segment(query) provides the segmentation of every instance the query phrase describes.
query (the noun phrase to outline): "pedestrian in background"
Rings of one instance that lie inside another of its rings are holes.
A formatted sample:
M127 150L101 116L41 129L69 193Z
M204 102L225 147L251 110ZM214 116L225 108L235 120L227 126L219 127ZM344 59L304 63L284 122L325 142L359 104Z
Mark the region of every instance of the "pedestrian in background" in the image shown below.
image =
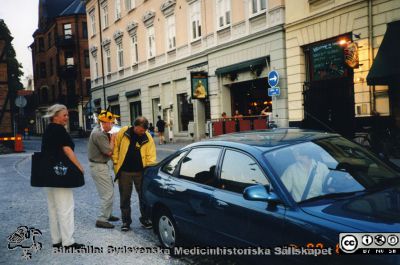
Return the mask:
M151 123L149 123L149 130L150 134L154 139L154 134L155 136L154 132L155 128L153 124Z
M152 226L151 222L144 217L144 211L142 203L142 190L141 190L143 170L146 167L156 163L156 150L154 141L150 134L147 130L149 125L148 120L144 117L138 117L134 122L134 126L126 126L121 128L116 137L113 154L114 170L119 187L121 215L123 223L121 229L123 231L129 231L132 222L131 215L131 204L132 186L135 185L135 189L138 195L141 216L139 220L144 228L151 228Z
M158 116L158 120L156 124L158 134L159 138L159 143L160 145L164 143L165 144L166 144L164 136L165 126L166 125L165 121L161 119L161 116Z
M50 231L53 247L57 247L80 248L85 245L76 243L73 237L74 229L74 201L72 188L52 187L47 187L47 195ZM65 105L58 104L48 107L47 114L43 117L49 118L50 122L47 127L43 135L41 151L44 153L55 154L62 152L68 157L70 161L84 173L84 169L78 160L74 152L74 148L75 146L70 136L65 129L69 119L68 111Z
M111 158L114 146L115 134L109 134L114 124L115 119L117 116L106 110L100 112L97 118L99 123L92 131L88 143L88 157L90 165L91 174L100 198L101 204L101 210L95 225L99 228L114 228L114 225L108 222L114 222L119 220L119 218L112 215L114 192L114 186L108 163Z

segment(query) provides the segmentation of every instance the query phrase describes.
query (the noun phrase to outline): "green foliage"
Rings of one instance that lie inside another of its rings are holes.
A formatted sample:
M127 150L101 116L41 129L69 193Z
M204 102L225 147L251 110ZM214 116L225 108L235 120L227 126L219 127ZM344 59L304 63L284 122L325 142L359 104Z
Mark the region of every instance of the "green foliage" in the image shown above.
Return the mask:
M24 88L20 81L20 77L23 76L22 68L22 64L17 61L16 57L16 53L13 47L12 42L13 38L7 26L4 21L5 20L0 19L0 39L4 39L6 42L6 58L8 69L7 68L8 74L8 86L10 90L18 90Z

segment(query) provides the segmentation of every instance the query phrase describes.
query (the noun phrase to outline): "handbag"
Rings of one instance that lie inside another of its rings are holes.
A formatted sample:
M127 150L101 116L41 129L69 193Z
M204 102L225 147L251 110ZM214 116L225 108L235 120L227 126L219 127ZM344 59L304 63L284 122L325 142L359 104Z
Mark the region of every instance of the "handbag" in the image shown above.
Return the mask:
M31 174L31 186L36 187L48 187L71 188L80 187L84 185L84 178L83 174L79 169L66 155L62 153L57 155L49 154L45 152L36 152L32 155Z

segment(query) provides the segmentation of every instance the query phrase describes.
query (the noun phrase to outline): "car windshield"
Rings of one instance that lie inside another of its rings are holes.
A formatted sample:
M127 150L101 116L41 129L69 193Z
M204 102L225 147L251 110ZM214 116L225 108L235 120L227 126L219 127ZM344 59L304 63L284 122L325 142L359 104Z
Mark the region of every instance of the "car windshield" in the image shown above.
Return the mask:
M343 196L360 192L367 192L374 191L394 185L394 183L399 183L400 178L397 170L387 165L371 152L356 144L341 137L332 137L293 145L268 152L265 153L265 158L275 174L279 177L283 184L296 202L300 202L316 198L330 198Z

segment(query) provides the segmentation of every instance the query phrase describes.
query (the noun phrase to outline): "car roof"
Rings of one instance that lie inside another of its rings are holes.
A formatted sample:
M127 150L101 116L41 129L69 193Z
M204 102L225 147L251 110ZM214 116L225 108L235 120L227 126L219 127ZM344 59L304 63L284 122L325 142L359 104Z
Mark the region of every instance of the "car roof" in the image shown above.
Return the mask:
M311 141L324 138L341 136L338 134L320 131L292 128L276 128L278 129L273 129L241 132L222 135L191 144L189 147L205 145L221 145L235 147L239 147L244 145L249 146L257 147L263 151L264 151L294 144Z

